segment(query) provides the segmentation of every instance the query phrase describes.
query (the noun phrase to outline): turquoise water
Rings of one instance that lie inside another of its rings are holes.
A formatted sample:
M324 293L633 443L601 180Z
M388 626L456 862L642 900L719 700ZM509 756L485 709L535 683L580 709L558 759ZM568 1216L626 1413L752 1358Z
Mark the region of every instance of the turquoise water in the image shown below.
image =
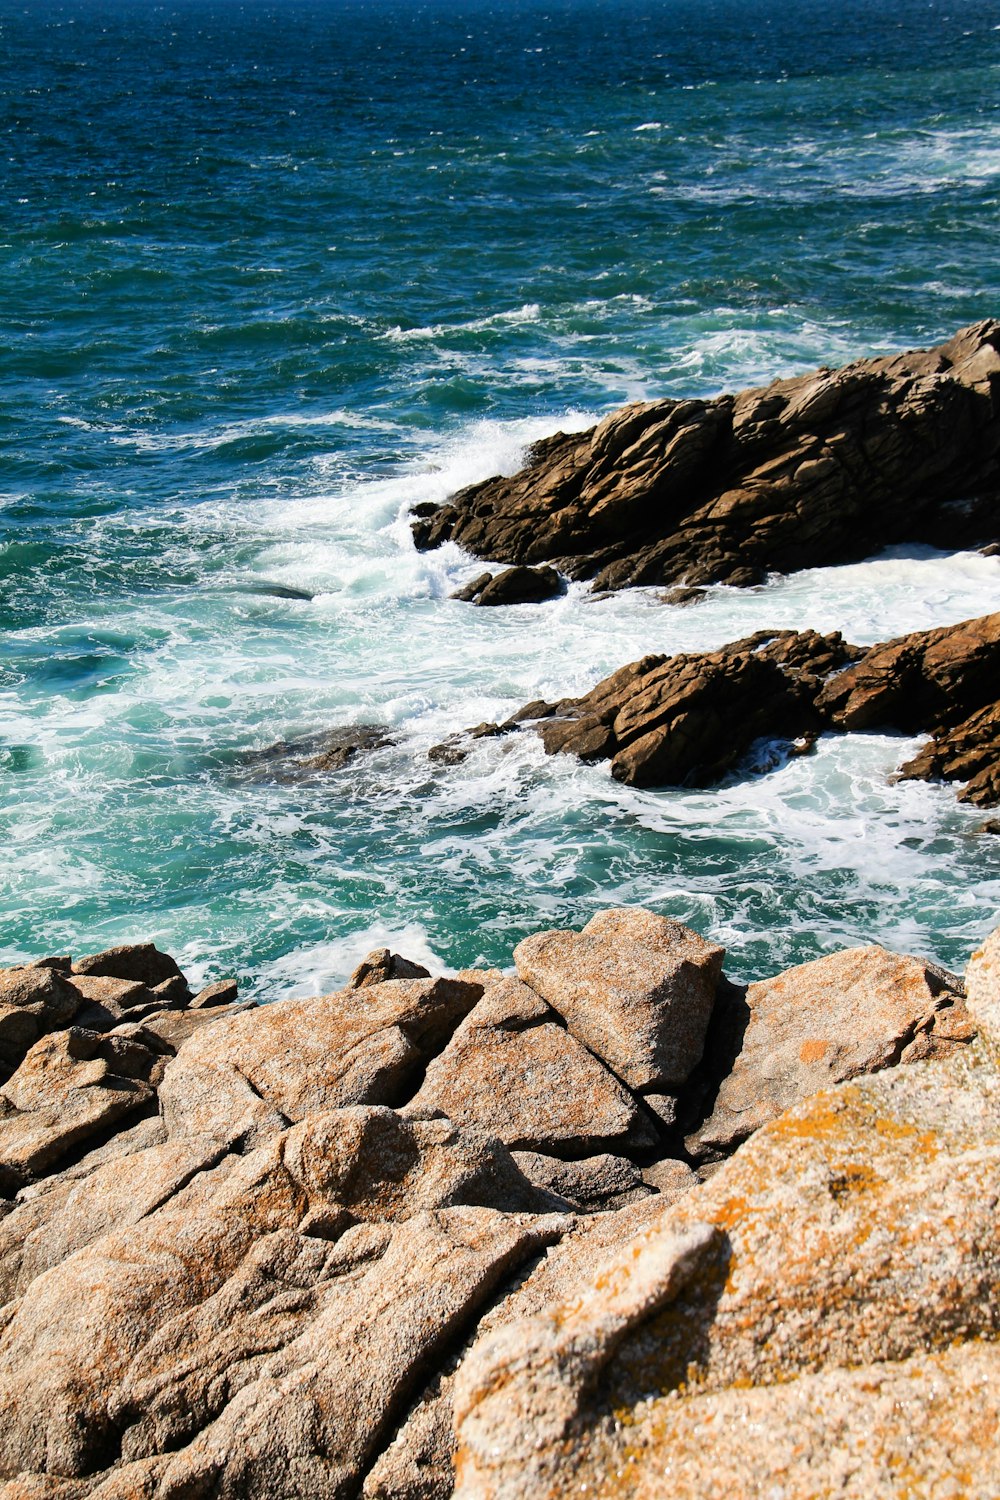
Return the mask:
M512 943L538 926L578 922L609 901L643 901L729 944L731 972L747 976L873 937L959 966L1000 906L1000 845L949 789L893 782L911 742L876 735L822 742L816 754L714 792L634 792L524 740L483 743L461 768L434 767L424 752L449 729L503 714L532 697L576 691L646 650L700 649L771 624L839 628L859 643L1000 607L1000 560L916 551L711 596L690 610L664 608L654 590L598 601L577 588L553 604L483 612L447 599L480 566L451 547L419 557L410 546L407 507L518 464L525 443L558 427L583 426L625 399L716 391L864 353L934 341L1000 308L1000 3L891 0L585 3L137 3L0 3L2 267L0 366L0 961L154 935L200 979L236 970L261 997L331 987L375 941L448 966L507 961ZM325 780L290 786L250 780L240 758L276 740L361 721L389 726L397 742Z

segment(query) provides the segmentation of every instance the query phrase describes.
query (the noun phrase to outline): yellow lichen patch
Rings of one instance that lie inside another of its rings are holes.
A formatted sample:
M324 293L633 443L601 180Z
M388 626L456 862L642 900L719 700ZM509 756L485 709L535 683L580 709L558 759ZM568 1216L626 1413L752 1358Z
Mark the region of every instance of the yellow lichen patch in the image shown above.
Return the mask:
M799 1058L802 1063L809 1064L822 1060L831 1044L826 1040L815 1039L803 1042L799 1051Z

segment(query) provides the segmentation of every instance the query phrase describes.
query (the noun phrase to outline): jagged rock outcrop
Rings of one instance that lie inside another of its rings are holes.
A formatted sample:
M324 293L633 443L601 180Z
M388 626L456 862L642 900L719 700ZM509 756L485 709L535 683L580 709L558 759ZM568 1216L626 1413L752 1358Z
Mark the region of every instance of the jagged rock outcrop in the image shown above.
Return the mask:
M0 971L0 1075L6 1080L0 1088L0 1199L67 1165L68 1158L100 1143L102 1135L156 1106L156 1089L168 1061L186 1034L244 1008L224 1002L212 1005L205 991L195 998L175 961L149 943L119 947L84 958L75 965L66 957ZM218 987L228 1000L236 997L235 981Z
M792 754L808 751L821 731L889 730L933 733L930 743L901 768L903 777L967 781L961 799L989 807L1000 801L1000 613L909 635L864 650L844 642L838 632L824 637L812 631L761 632L711 652L645 657L613 673L580 698L530 703L502 725L479 725L472 733L478 738L534 727L549 753L569 753L587 761L610 760L613 777L632 786L709 785L738 766L758 740L781 740ZM449 746L453 760L462 757L459 739Z
M0 1500L326 1500L445 1500L451 1495L558 1494L620 1474L654 1494L665 1444L680 1443L692 1497L736 1470L744 1411L772 1428L801 1494L812 1471L787 1436L796 1420L855 1429L864 1370L886 1411L887 1442L906 1442L909 1421L891 1406L896 1391L925 1411L932 1379L944 1384L948 1411L973 1402L960 1442L964 1464L989 1403L976 1385L998 1333L996 1199L1000 1187L1000 1077L989 1051L996 1001L995 939L972 961L968 1015L954 975L875 949L831 956L744 992L722 976L723 949L649 911L599 912L581 932L543 932L517 948L518 979L490 971L434 979L388 950L376 950L337 994L234 1012L224 1003L159 1011L100 1033L77 1028L67 1001L4 1086L20 1135L43 1112L50 1132L73 1133L80 1094L102 1120L80 1148L23 1164L0 1211ZM718 1160L745 1131L719 1128L750 1096L764 1125L731 1159L694 1168L680 1126L700 1110L691 1142ZM692 1447L700 1411L735 1435L727 1456ZM195 1024L175 1051L148 1029L163 1016ZM849 1073L863 1076L801 1102L819 1085ZM107 1095L142 1101L109 1115ZM611 1417L618 1412L636 1438L623 1443ZM144 981L92 973L88 978L126 985Z
M572 577L593 579L596 589L676 582L750 584L767 573L857 560L893 542L924 541L951 547L997 541L1000 531L1000 322L986 319L933 349L863 360L711 400L667 400L626 406L583 434L556 434L530 450L527 467L510 478L494 478L462 490L440 507L422 508L412 530L417 547L430 548L452 539L477 556L519 566L552 562Z

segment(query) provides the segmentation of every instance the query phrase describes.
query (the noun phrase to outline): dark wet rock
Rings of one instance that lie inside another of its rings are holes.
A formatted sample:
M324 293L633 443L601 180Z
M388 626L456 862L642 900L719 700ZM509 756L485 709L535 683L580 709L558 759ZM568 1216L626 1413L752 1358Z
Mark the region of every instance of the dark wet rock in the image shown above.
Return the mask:
M476 602L480 593L493 581L494 575L488 571L478 575L460 589L454 592L450 597L454 600L462 602Z
M555 563L572 577L593 579L598 590L645 584L754 584L771 572L858 560L889 544L920 541L952 547L998 541L1000 479L1000 323L988 320L971 326L936 348L851 363L712 400L665 400L624 407L584 434L557 434L534 446L523 471L468 487L413 523L415 545L426 550L451 539L482 558L519 566Z
M737 767L749 774L767 771L788 757L808 753L822 731L869 730L933 733L933 740L901 769L906 778L967 781L961 798L985 807L1000 803L1000 613L925 632L917 632L865 650L845 643L838 633L822 637L812 631L761 632L712 652L644 657L618 670L580 698L529 704L498 729L505 733L522 723L535 725L548 753L570 753L585 761L611 760L612 776L628 784L644 786L710 785Z
M243 764L255 780L272 780L284 783L291 783L338 771L352 764L358 756L394 744L394 739L384 727L375 725L358 725L322 732L294 742L279 741L261 750L250 752L243 757Z
M281 584L264 582L257 584L250 583L239 586L241 592L264 597L271 597L283 600L311 602L315 596L312 592L303 589Z
M700 600L707 596L707 589L699 587L678 586L665 592L660 596L662 603L674 606L687 606Z
M614 778L634 785L711 784L740 762L757 739L779 737L789 743L816 731L822 722L813 704L827 677L862 654L836 634L762 632L712 652L674 656L648 656L614 673L581 698L551 705L538 730L549 753L566 752L585 760L611 759Z
M525 567L520 566L507 569L497 574L483 573L451 597L486 607L520 603L537 603L556 597L565 591L565 584L557 571L550 567Z

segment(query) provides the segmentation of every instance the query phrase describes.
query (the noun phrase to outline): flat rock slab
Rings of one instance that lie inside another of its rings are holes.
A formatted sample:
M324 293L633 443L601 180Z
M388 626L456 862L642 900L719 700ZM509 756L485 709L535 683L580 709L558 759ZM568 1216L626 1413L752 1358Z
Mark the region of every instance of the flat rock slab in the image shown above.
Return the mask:
M643 1110L613 1074L561 1024L552 1009L529 987L511 978L488 987L482 998L460 1026L445 1051L429 1065L426 1078L412 1105L416 1108L439 1109L456 1121L476 1124L493 1133L514 1149L568 1156L588 1155L614 1148L643 1150L657 1139Z
M740 1053L720 1087L711 1118L687 1141L691 1151L729 1150L786 1109L831 1084L903 1062L944 1055L970 1041L976 1029L961 1000L934 966L872 946L839 952L749 986L746 995L749 1018Z
M519 977L566 1019L570 1032L606 1063L632 1089L660 1091L682 1084L700 1058L725 952L684 926L637 907L600 912L580 932L552 931L531 936L518 945L514 954Z

